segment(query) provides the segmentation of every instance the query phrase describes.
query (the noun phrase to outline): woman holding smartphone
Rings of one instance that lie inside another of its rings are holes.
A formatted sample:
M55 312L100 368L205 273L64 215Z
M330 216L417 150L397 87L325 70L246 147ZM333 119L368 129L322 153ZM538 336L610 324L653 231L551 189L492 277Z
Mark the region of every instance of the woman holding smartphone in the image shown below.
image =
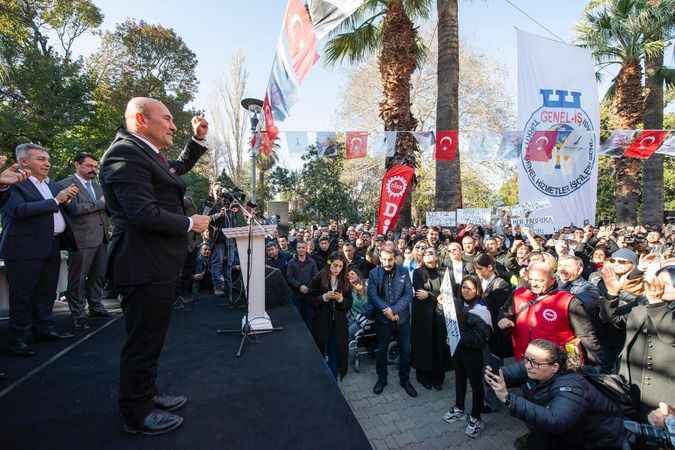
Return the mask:
M312 333L319 350L327 359L327 363L333 374L337 379L339 373L341 379L346 375L348 362L348 328L347 313L352 305L351 286L347 278L346 265L341 252L333 252L329 257L326 265L314 278L309 287L313 312Z
M463 278L460 289L461 302L455 302L460 332L460 340L453 357L456 378L455 391L456 397L455 406L443 416L443 420L450 423L466 419L468 423L465 429L465 434L472 438L476 438L484 427L481 416L484 400L483 373L485 365L485 356L492 329L492 322L490 313L482 298L483 294L480 280L474 275L468 275ZM466 415L464 408L467 384L467 380L471 384L472 394L472 409L470 415Z

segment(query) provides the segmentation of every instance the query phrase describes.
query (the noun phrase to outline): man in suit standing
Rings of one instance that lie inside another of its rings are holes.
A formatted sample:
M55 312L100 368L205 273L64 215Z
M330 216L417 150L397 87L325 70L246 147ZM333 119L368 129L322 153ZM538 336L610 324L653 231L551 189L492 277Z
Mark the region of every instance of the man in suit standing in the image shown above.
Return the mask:
M369 302L375 312L374 316L378 347L376 357L376 368L378 380L372 391L377 395L381 394L387 383L387 360L388 346L393 336L394 328L398 329L399 351L399 383L410 397L417 397L417 392L409 381L411 341L410 306L413 295L412 285L408 271L395 263L395 255L391 249L384 247L380 252L380 265L371 271L368 278L367 294Z
M79 192L66 207L71 220L72 230L79 250L69 253L68 262L68 284L67 297L75 331L83 331L90 328L85 313L85 307L88 302L90 317L110 317L102 303L102 296L107 256L106 246L107 242L107 217L105 213L105 203L100 185L96 181L98 162L90 153L80 153L74 158L76 173L60 181L58 185L62 188L72 185L76 186Z
M48 151L36 144L22 144L16 147L16 157L20 165L31 172L29 179L9 187L9 196L3 208L3 230L0 242L0 258L6 262L8 280L10 288L10 351L19 356L32 356L36 353L28 344L31 333L36 341L68 338L74 335L55 332L52 319L52 310L56 295L61 258L60 251L77 249L64 208L78 193L76 186L69 186L59 191L55 183L51 182L48 177L50 166Z
M158 100L147 98L132 98L128 104L125 113L126 128L119 129L113 142L102 158L100 179L113 228L109 250L109 274L112 284L122 294L122 306L126 323L127 338L121 354L119 404L125 422L124 427L127 432L154 435L168 432L182 425L182 417L169 413L185 405L187 398L183 396L160 395L156 386L158 360L168 328L172 307L176 297L176 284L188 250L188 231L202 233L207 229L210 217L202 215L186 216L183 199L187 186L179 176L188 172L206 150L205 140L209 125L203 117L194 117L192 121L193 135L178 160L169 162L161 152L172 144L176 128L171 114L167 107Z

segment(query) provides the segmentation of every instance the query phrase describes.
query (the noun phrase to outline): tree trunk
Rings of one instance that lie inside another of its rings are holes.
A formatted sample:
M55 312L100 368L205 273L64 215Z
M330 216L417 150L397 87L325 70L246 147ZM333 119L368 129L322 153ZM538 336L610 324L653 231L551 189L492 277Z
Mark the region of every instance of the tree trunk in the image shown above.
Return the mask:
M459 84L459 50L458 27L458 0L437 0L438 28L438 47L437 80L438 88L437 99L436 130L458 130L459 124L458 90ZM462 207L462 196L459 151L454 161L436 161L436 172L435 185L436 197L435 206L437 210L446 211L452 211Z
M642 195L641 214L643 223L654 225L662 225L664 218L664 173L663 169L664 155L655 154L643 162L642 183ZM664 52L660 52L656 57L645 59L645 78L644 129L663 129L664 96L663 79L659 76L658 71L663 64Z
M416 31L412 22L406 13L401 0L390 0L388 6L387 13L383 21L382 42L382 47L379 59L379 66L383 89L383 98L379 105L379 114L383 121L385 130L390 131L414 131L418 123L412 114L410 97L411 83L411 77L416 68ZM418 145L412 133L399 133L397 137L396 152L393 158L389 158L386 163L387 169L395 164L416 165ZM399 222L400 226L408 226L411 221L411 204L408 199L402 208Z
M644 105L643 101L641 80L642 76L640 63L625 63L617 76L617 86L613 106L613 123L616 128L627 130L635 129L641 124ZM640 173L641 165L639 159L621 157L614 160L616 186L615 197L616 219L618 226L636 225L640 195Z

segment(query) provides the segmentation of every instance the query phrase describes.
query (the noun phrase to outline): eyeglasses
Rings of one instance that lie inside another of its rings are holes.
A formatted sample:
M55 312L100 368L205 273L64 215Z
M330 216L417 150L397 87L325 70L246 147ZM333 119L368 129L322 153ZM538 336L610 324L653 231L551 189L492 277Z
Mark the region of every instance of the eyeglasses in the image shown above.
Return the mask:
M609 261L610 263L615 264L626 265L631 264L631 262L627 260L618 259L610 258Z
M525 355L523 359L525 364L538 369L548 365L552 365L555 363L549 362L539 362L532 358L526 355Z

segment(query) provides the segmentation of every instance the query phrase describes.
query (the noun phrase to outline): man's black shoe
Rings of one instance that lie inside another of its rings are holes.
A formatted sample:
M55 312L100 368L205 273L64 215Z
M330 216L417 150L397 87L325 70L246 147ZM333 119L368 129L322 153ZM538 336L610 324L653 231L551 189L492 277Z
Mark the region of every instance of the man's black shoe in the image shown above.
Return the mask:
M11 353L17 356L30 357L34 356L36 353L29 345L22 341L15 341L9 345L9 349Z
M43 334L36 335L35 338L36 341L49 341L65 339L73 338L75 336L70 333L62 333L55 331L50 331Z
M432 384L427 382L421 382L420 384L425 388L428 390L431 390L432 388Z
M443 387L442 384L433 384L433 388L437 391L442 391Z
M373 388L373 393L377 395L380 395L383 391L384 387L387 385L386 381L384 381L378 380L374 387Z
M409 396L414 398L418 396L417 392L410 382L409 381L404 383L400 383L400 384Z
M166 411L174 411L179 409L187 403L188 398L185 396L175 396L163 394L158 394L153 397L153 401L155 406L159 409Z
M165 411L154 410L146 417L141 427L131 426L125 423L124 426L125 431L132 434L140 434L153 436L167 433L181 426L183 422L183 418Z
M104 309L96 309L94 310L90 310L89 313L89 317L96 318L109 318L113 316L111 313Z

